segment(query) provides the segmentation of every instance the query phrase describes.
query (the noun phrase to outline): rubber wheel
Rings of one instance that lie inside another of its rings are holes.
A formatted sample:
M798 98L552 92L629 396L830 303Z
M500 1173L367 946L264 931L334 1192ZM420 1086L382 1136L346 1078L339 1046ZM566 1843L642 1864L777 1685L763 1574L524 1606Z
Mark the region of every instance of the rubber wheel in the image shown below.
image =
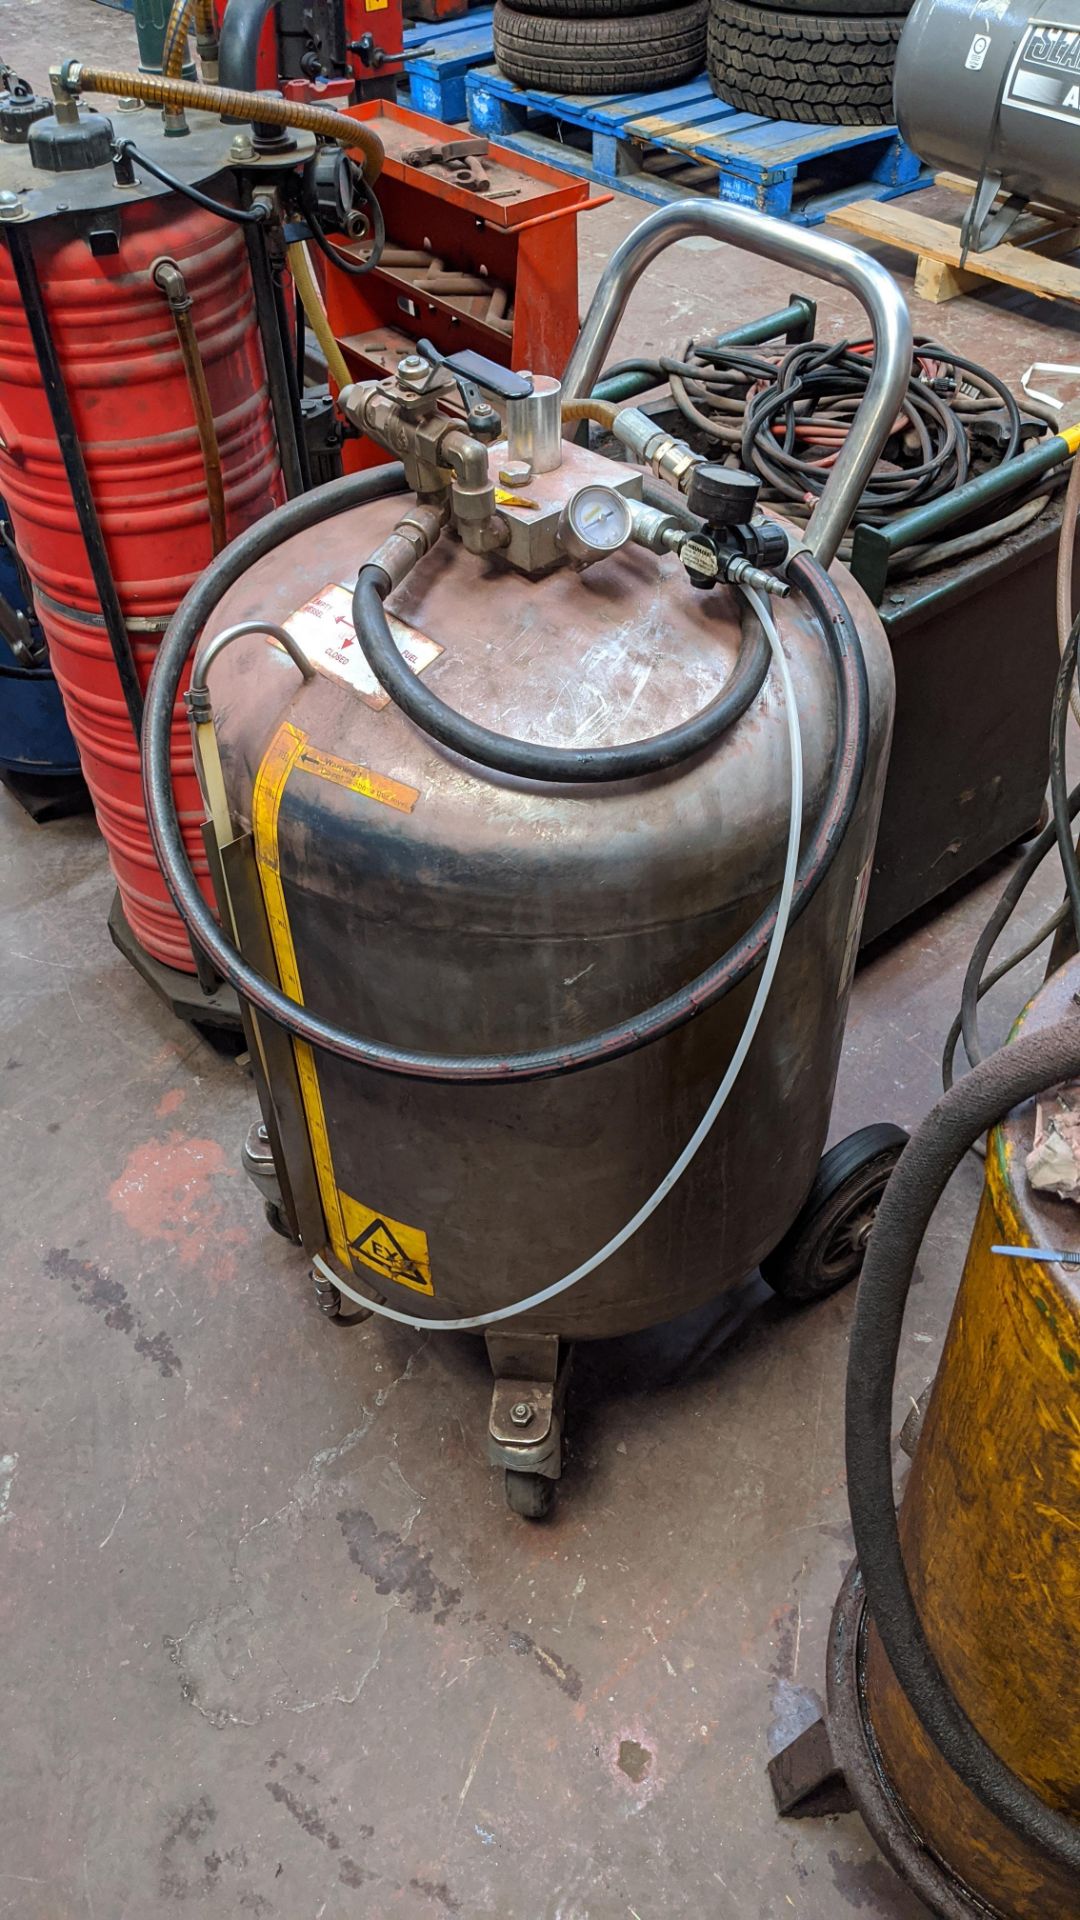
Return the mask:
M544 1475L506 1468L505 1473L505 1494L507 1505L512 1512L527 1519L541 1519L550 1511L554 1495L555 1482Z
M761 1273L771 1288L783 1299L803 1303L822 1299L857 1279L864 1260L867 1241L885 1186L909 1138L903 1129L886 1122L859 1130L837 1144L822 1157L810 1194L788 1233L761 1265Z
M652 0L505 0L514 12L567 19L632 16L657 11Z
M267 1222L274 1231L293 1245L301 1244L299 1237L294 1233L282 1208L276 1201L264 1200L264 1211Z
M695 76L704 64L708 0L698 0L660 12L611 18L555 17L515 11L502 0L497 0L493 17L494 57L500 72L523 87L545 89L565 95L580 94L616 95L659 90Z
M735 0L710 0L707 59L710 84L719 98L745 112L788 121L849 125L888 125L893 123L893 65L904 18L896 15L851 14L843 17L786 11L770 11Z

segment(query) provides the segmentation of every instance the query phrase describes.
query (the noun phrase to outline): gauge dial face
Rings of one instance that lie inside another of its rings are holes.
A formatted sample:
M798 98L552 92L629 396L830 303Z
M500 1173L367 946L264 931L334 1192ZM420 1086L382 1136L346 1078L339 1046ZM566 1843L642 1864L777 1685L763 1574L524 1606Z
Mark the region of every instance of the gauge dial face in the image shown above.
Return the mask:
M602 484L596 483L581 487L572 497L567 506L567 521L577 542L591 553L597 555L614 552L624 544L630 536L632 524L630 510L623 496Z

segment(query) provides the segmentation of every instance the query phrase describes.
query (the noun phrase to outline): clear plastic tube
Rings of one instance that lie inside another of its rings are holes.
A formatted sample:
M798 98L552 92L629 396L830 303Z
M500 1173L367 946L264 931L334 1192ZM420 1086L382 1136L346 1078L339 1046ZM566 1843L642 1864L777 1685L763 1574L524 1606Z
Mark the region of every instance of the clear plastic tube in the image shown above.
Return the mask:
M381 1317L424 1331L470 1331L513 1318L548 1303L591 1274L622 1248L662 1204L692 1162L726 1104L748 1054L765 1009L779 963L790 918L800 846L803 803L803 770L801 733L790 672L773 616L765 600L752 589L741 588L765 631L783 692L790 751L790 812L786 859L775 925L746 1023L723 1077L701 1121L662 1181L623 1227L596 1252L561 1279L515 1303L477 1315L435 1320L389 1307L351 1289L320 1255L312 1261L318 1274L354 1302Z

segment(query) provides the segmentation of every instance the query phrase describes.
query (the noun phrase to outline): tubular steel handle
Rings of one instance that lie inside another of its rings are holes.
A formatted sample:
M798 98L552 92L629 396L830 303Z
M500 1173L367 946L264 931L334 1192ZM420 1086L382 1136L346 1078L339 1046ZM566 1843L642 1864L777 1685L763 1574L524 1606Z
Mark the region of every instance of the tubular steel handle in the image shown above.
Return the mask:
M564 373L564 389L569 398L590 394L602 368L629 295L642 273L663 251L682 238L703 234L844 287L858 299L870 322L875 360L863 399L807 528L807 547L824 567L831 563L895 421L910 377L912 343L910 322L905 301L891 275L878 261L837 239L728 204L686 200L664 207L642 221L615 251L601 277Z
M305 680L315 677L315 669L300 645L286 627L260 619L253 619L240 622L218 632L199 653L193 666L189 686L190 693L199 696L207 693L207 674L214 661L238 638L257 633L273 638L286 652Z

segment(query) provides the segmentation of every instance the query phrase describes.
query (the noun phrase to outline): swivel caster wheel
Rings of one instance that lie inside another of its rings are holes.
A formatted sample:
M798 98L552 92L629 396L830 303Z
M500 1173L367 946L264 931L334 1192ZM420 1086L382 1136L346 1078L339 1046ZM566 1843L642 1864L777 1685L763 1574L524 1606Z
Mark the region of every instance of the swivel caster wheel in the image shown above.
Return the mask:
M523 1471L507 1468L505 1472L505 1493L507 1505L512 1512L526 1519L540 1519L547 1515L552 1506L556 1482L541 1473Z
M889 1177L909 1138L902 1128L882 1122L852 1134L828 1151L821 1161L808 1198L787 1234L761 1264L761 1273L770 1287L785 1300L804 1303L822 1299L858 1279L878 1206Z
M263 1202L266 1221L273 1231L294 1245L301 1244L299 1237L294 1233L280 1204L276 1201L267 1199Z

